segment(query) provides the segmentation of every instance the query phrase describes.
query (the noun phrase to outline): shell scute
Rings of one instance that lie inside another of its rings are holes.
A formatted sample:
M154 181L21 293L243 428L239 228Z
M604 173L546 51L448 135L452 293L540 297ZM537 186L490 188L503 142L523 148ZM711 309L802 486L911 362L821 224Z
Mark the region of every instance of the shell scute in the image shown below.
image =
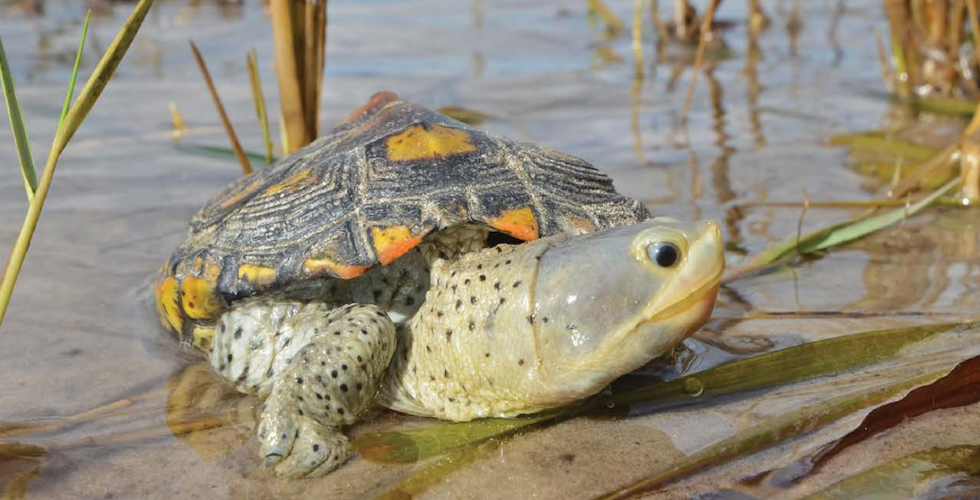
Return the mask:
M219 193L193 218L186 240L175 252L155 292L162 321L173 331L190 335L231 301L315 277L356 278L376 266L389 264L416 246L429 232L461 224L480 223L525 241L565 231L579 232L638 222L648 217L641 203L616 193L609 178L583 160L550 149L487 134L434 111L399 100L395 94L379 92L332 131L274 165L237 180Z

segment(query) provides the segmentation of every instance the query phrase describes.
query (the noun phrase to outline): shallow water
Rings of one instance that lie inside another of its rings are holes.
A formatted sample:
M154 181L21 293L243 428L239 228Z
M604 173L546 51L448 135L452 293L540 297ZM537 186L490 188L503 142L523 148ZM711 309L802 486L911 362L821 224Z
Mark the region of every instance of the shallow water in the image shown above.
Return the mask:
M325 479L280 482L259 467L254 440L244 444L232 426L177 439L166 425L167 380L193 361L166 338L146 304L147 280L182 239L191 216L211 195L240 174L236 162L179 152L172 144L168 102L176 103L189 127L183 142L226 146L225 137L185 41L191 37L201 47L246 149L262 149L245 70L245 50L256 45L270 109L276 109L270 28L259 4L231 7L172 1L156 5L119 72L63 157L0 336L0 422L46 422L130 397L132 403L106 417L12 440L49 446L47 457L0 463L0 480L41 466L26 488L26 498L372 498L409 474L413 466L380 465L359 458ZM827 2L802 2L803 29L795 38L786 32L790 2L763 3L774 22L751 52L740 3L727 1L717 17L737 21L724 35L731 53L702 73L686 129L677 120L691 72L686 68L671 87L672 59L656 60L652 39L645 45L646 79L636 91L629 37L603 41L601 28L589 24L584 2L414 1L331 1L322 123L333 124L380 89L429 106L456 105L492 114L481 129L554 147L590 160L613 177L620 192L647 202L655 214L723 220L730 265L797 231L798 208L735 208L739 203L762 200L812 200L855 200L875 197L873 180L852 170L845 150L824 145L829 135L879 127L893 116L889 103L866 92L883 87L870 28L886 31L878 3L850 2L837 18ZM975 210L937 210L793 268L734 282L722 293L713 321L691 341L677 368L651 368L646 375L699 371L729 359L858 331L968 318L980 309L980 218ZM613 420L580 418L505 441L428 490L421 498L591 498L649 475L649 470L752 427L778 408L822 400L868 381L846 375L710 405ZM82 5L49 1L44 17L29 17L5 5L0 25L39 164L54 130L82 17ZM980 444L979 405L927 414L838 456L833 465L789 491L752 493L798 498L872 466L932 446ZM650 497L733 496L732 480L781 466L854 428L866 412L859 412L802 438L697 474ZM5 172L0 178L0 242L13 242L26 207L12 142L4 125L0 145ZM874 376L944 367L977 353L976 342L963 335L904 356ZM112 4L94 18L83 73L90 70L131 6ZM803 230L851 216L847 210L809 209ZM354 432L426 422L385 413ZM252 400L230 398L236 421L245 426ZM632 14L632 1L609 2L626 21ZM609 63L599 55L611 50L623 61ZM645 383L643 372L622 384ZM690 57L673 48L669 57Z

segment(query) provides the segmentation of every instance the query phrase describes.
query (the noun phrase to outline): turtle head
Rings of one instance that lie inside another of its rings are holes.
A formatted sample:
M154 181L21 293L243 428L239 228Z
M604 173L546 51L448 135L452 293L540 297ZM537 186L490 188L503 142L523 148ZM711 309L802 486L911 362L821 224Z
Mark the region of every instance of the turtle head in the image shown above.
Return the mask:
M687 225L671 218L657 218L642 223L569 239L545 252L539 262L533 297L535 336L540 363L543 396L558 404L595 394L614 379L639 367L672 348L705 323L711 314L724 264L723 244L718 226L709 220Z

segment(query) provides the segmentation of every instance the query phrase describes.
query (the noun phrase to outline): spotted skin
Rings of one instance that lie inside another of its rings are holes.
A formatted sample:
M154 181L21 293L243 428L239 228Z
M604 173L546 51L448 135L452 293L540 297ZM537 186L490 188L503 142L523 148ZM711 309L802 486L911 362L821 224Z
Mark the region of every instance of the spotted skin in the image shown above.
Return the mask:
M259 299L242 304L222 316L211 361L216 371L236 384L237 389L266 397L257 430L263 458L283 476L294 477L323 474L336 467L348 456L347 441L339 432L339 426L351 424L373 401L395 347L395 327L386 313L376 306L351 304L336 308L321 302L301 303Z
M432 267L431 283L424 304L417 314L399 330L399 346L383 391L385 405L401 412L458 421L489 417L506 417L537 410L547 402L534 399L533 378L536 361L534 338L531 332L532 291L538 259L550 246L565 239L560 236L521 245L500 245L464 255L456 260L436 260Z

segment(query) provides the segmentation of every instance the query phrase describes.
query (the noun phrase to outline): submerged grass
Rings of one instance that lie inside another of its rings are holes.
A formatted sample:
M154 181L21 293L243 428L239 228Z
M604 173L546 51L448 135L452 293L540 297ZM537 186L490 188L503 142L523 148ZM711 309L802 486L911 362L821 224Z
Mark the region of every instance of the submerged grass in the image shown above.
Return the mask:
M367 459L383 463L410 463L443 456L417 470L374 499L410 498L494 449L501 440L522 432L550 426L577 416L592 414L657 411L692 405L703 405L724 396L753 392L847 372L892 359L910 346L942 334L980 327L980 321L948 323L864 332L803 344L724 364L699 373L633 390L595 398L581 405L562 408L551 412L512 419L488 419L462 423L438 424L418 429L368 433L354 440L352 447ZM747 435L741 434L693 454L683 461L602 498L630 498L688 474L797 436L860 409L879 403L899 392L942 376L943 372L917 374L866 393L839 397L811 405L774 420Z
M49 190L58 161L62 153L96 102L133 41L149 9L153 5L153 0L140 0L112 42L82 89L77 100L72 104L57 129L41 176L23 224L4 269L2 281L0 281L0 323L1 325L10 301L14 287L40 216L43 205ZM10 78L9 70L4 69L4 78Z
M384 431L365 434L354 440L352 447L367 459L384 463L409 463L429 459L456 448L506 436L534 425L550 425L584 414L611 410L618 412L629 410L657 411L708 402L719 397L770 388L849 371L890 359L902 350L915 343L950 331L980 327L980 322L938 324L863 332L794 346L741 360L729 362L699 373L633 390L595 398L585 403L540 414L510 419L487 419L461 423L440 424L404 431Z

